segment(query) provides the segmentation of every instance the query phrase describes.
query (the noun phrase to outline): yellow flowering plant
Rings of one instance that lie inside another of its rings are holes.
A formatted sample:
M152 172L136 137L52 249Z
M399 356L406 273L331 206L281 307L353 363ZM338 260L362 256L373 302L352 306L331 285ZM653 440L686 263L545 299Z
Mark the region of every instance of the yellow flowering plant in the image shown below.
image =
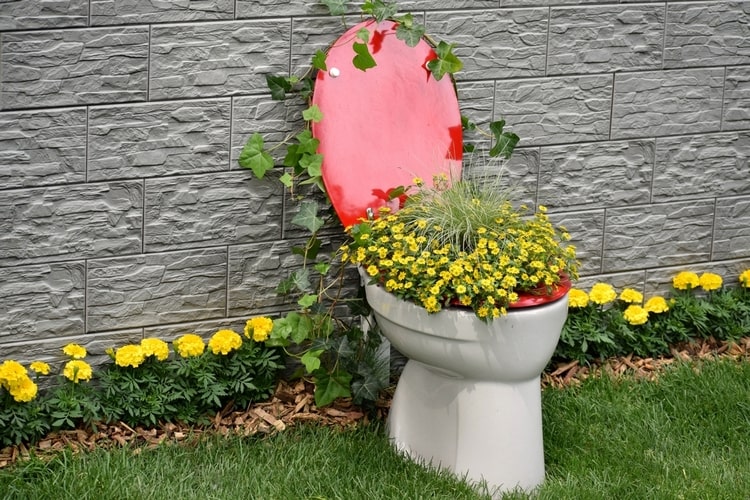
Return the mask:
M582 362L605 357L632 353L643 356L655 356L667 354L671 345L698 337L734 340L750 334L750 269L739 274L739 286L724 288L722 276L714 273L679 272L672 278L672 292L669 298L659 295L645 299L642 293L632 288L624 288L619 294L611 284L595 283L589 292L574 287L568 294L569 314L555 356L564 359L577 359Z
M533 213L524 207L516 208L496 184L462 180L449 183L446 177L437 176L431 188L424 187L421 179L414 179L418 190L406 199L404 207L394 213L385 207L376 220L365 220L349 229L351 241L342 248L343 260L361 267L370 280L401 299L413 302L432 312L453 306L470 308L482 320L488 321L506 314L508 309L518 302L521 293L544 295L552 292L569 280L577 278L577 266L574 246L564 244L571 238L564 228L553 225L543 205Z

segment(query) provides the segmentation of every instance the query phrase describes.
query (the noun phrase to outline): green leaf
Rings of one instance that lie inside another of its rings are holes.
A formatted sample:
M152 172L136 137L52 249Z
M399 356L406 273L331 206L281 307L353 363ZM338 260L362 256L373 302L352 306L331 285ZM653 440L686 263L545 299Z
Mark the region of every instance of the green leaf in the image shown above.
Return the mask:
M297 290L303 291L307 291L311 289L311 285L309 279L309 271L306 269L301 269L301 270L293 272L290 277L294 286Z
M368 14L375 18L379 22L395 16L397 12L397 6L395 2L385 2L381 0L366 0L361 9L363 13Z
M292 220L292 223L299 226L307 229L313 233L317 232L324 224L324 220L317 216L318 210L318 204L314 201L302 201L299 211Z
M316 153L319 145L319 140L313 137L310 130L304 130L295 137L299 144L297 150L299 154L309 153L312 154Z
M427 63L427 67L432 73L436 80L440 81L446 73L451 74L461 71L462 63L458 57L452 52L454 45L441 41L435 49L437 57Z
M292 91L292 84L289 78L281 76L267 74L266 79L267 85L270 91L273 100L284 100L286 97L286 93Z
M264 145L262 136L256 132L247 141L239 157L238 162L241 167L251 169L257 178L262 179L267 171L273 168L273 159L270 154L263 149Z
M461 115L461 117L462 129L471 131L476 129L476 125L471 119L464 115Z
M317 105L312 105L307 109L303 111L302 115L304 120L313 122L317 123L322 120L323 116L321 111Z
M321 241L313 234L306 243L304 247L297 247L299 246L292 247L292 253L303 257L307 260L312 260L316 258L319 252L321 245Z
M287 172L285 172L279 179L282 184L286 187L289 188L292 186L293 182L293 177Z
M315 400L316 406L321 407L328 405L340 397L348 397L351 395L350 386L352 376L348 373L338 370L330 374L323 369L319 369L314 372L316 378L315 383Z
M365 43L369 42L370 37L370 33L368 29L363 27L358 30L356 34L356 37L360 40Z
M312 305L316 303L318 299L318 296L313 294L306 294L301 297L298 301L298 303L301 307L305 309L309 309Z
M376 62L370 53L367 43L354 42L353 47L356 54L353 60L353 65L358 69L365 71L376 66Z
M424 36L425 32L425 27L422 25L415 25L413 22L412 14L410 13L399 19L399 24L396 29L396 35L398 39L404 41L409 47L416 47Z
M308 99L312 96L314 84L312 78L308 77L301 80L298 92L300 97L304 100Z
M335 16L342 15L346 14L347 11L346 6L346 0L321 0L321 3L327 7L331 15Z
M320 274L326 276L329 271L331 267L331 264L323 262L319 262L314 265L314 269Z
M495 144L488 154L492 157L495 157L501 155L507 159L511 157L513 150L520 139L516 134L509 132L502 132L506 121L502 120L491 122L489 127L495 139Z
M327 71L327 63L326 65L327 54L321 50L317 50L312 59L312 64L314 68L323 71Z
M311 338L314 330L313 328L313 324L309 317L300 315L299 317L299 321L295 330L292 331L291 338L296 344L300 344L305 341Z
M322 166L323 156L319 154L306 154L301 157L299 161L299 165L305 169L311 178L319 178L322 174ZM307 181L303 183L309 183L312 181Z
M292 276L287 278L280 281L276 288L276 293L282 296L287 295L293 291L295 286L294 280Z
M304 354L300 359L301 363L305 366L307 373L312 373L320 368L321 363L320 356L324 351L323 349L317 349L315 350L307 350Z

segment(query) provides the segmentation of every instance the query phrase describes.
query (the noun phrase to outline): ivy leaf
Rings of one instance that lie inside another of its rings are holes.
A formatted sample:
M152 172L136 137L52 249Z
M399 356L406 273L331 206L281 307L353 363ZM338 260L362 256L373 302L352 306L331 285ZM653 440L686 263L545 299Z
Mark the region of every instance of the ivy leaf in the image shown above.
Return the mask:
M312 64L314 68L323 71L327 71L327 63L326 65L327 54L321 50L317 50L312 59Z
M454 45L441 41L435 49L437 57L427 63L427 67L432 73L436 80L440 81L446 73L451 74L461 71L462 63L458 57L453 54L453 49Z
M284 100L286 97L286 93L292 91L292 83L288 78L281 76L267 74L266 79L267 85L270 91L273 100Z
M280 281L276 288L276 293L282 296L287 295L293 291L295 286L293 276L289 276L289 277Z
M461 117L462 129L471 131L476 129L476 125L471 119L464 115L461 115Z
M299 211L292 220L292 223L303 228L307 229L312 233L316 232L324 225L324 220L317 216L318 210L318 204L314 201L302 201Z
M375 18L378 23L386 19L394 17L397 12L397 5L393 2L385 2L381 0L366 0L361 9L363 13L368 14Z
M309 309L312 305L316 303L318 299L318 296L313 294L306 294L298 300L298 304L305 309Z
M350 397L350 392L351 374L338 370L330 374L321 368L314 372L315 378L315 400L316 406L321 407L328 405L340 397Z
M319 252L321 246L321 242L314 234L306 243L304 247L292 247L292 253L303 257L307 260L311 260L316 258Z
M300 83L300 87L298 91L300 96L303 100L307 100L312 96L314 84L312 78L308 77L302 79Z
M501 156L507 159L511 157L513 150L520 139L516 134L509 132L502 132L506 121L502 120L499 120L494 122L490 123L489 127L495 139L495 144L488 154L492 157Z
M411 12L399 19L399 24L396 29L396 35L398 39L404 41L409 47L415 47L423 37L425 33L425 27L422 25L415 25L413 22L413 18Z
M301 363L305 366L307 373L311 373L315 371L320 368L321 363L320 356L324 351L323 349L307 350L300 359Z
M303 184L308 184L315 181L315 179L320 178L322 174L322 164L323 156L319 154L305 154L300 159L298 164L306 170L311 179L302 183Z
M324 276L327 275L331 267L331 264L323 262L319 262L314 265L314 269L319 273Z
M287 188L291 188L291 187L293 183L293 177L287 172L285 172L279 179L282 184Z
M251 169L258 179L262 179L267 171L273 168L273 159L269 153L264 150L264 144L262 136L256 132L247 141L239 157L238 162L241 167Z
M311 290L311 286L309 278L309 271L306 269L301 269L301 270L293 272L290 277L296 289L304 292L305 291Z
M323 116L321 111L317 105L312 105L307 109L302 112L303 119L307 121L312 121L317 123L322 120Z
M295 139L299 142L297 151L301 154L308 153L312 154L317 152L317 149L319 145L319 140L313 137L310 130L304 130L297 135Z
M300 315L296 330L292 331L291 337L293 342L297 344L300 344L309 339L313 337L313 325L311 319L306 315Z
M353 65L358 69L365 71L376 66L376 62L370 53L367 43L354 42L353 47L356 54L353 60Z
M346 0L321 0L321 3L327 7L331 15L335 16L342 15L346 14L347 11L346 6Z

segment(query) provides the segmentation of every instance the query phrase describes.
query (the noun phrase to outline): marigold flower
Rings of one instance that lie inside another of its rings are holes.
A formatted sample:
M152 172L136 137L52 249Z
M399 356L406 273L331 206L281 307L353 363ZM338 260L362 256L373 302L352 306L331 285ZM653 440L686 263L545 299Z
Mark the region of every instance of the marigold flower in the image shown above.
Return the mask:
M699 285L699 278L694 272L684 271L677 274L673 279L673 287L678 290L689 290L695 288Z
M16 402L30 402L36 397L38 390L38 386L30 378L26 377L20 381L9 389L9 392Z
M93 372L91 366L84 361L78 360L71 360L66 363L63 370L63 375L68 379L75 383L82 381L87 381L91 379Z
M214 354L219 354L226 355L235 350L240 348L242 344L242 340L239 334L238 334L232 330L224 329L218 331L209 339L208 346Z
M631 304L641 304L643 300L643 295L639 292L631 288L625 288L621 293L619 298L624 302Z
M668 311L669 307L666 300L660 296L656 296L651 298L645 303L644 308L650 313L660 313Z
M167 359L169 355L169 347L167 343L160 339L156 338L146 338L141 341L140 345L146 358L153 355L158 361L163 361Z
M205 344L203 340L200 336L190 333L192 334L186 334L173 341L173 344L178 354L182 357L187 358L201 355L205 349Z
M50 371L50 365L45 362L40 361L36 361L31 363L30 368L33 371L38 374L44 375L48 375Z
M267 317L262 316L258 317L252 318L246 322L244 333L245 337L250 338L252 337L255 342L262 342L268 339L273 328L273 321Z
M82 359L86 357L87 353L86 349L84 347L77 344L71 343L64 346L63 351L64 353L74 359Z
M591 301L599 305L603 305L611 302L615 300L617 296L617 294L612 286L608 284L604 283L596 283L592 288L589 294L589 297Z
M587 306L589 302L589 296L585 291L578 289L573 288L569 291L568 300L569 307L576 308L582 308Z
M24 380L28 376L26 368L18 362L13 360L5 360L0 367L0 383L8 389Z
M115 353L115 361L116 365L123 367L129 366L133 368L136 368L144 362L146 357L144 350L140 345L130 344L132 345L126 345L117 349Z
M750 269L748 269L744 271L739 275L739 281L743 287L748 288L750 288Z
M718 274L706 272L701 275L699 279L699 284L701 288L705 291L711 291L716 290L721 288L723 281L722 277Z
M632 304L627 307L623 313L624 318L632 325L642 325L648 321L648 311L644 308L638 305Z

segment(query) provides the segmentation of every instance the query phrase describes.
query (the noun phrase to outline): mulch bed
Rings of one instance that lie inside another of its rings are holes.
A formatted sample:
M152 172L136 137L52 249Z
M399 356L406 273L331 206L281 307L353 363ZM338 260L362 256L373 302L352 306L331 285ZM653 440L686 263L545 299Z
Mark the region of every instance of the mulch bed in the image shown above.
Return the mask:
M383 399L377 401L373 410L368 412L356 406L349 399L341 399L324 408L317 408L314 402L312 383L300 380L293 382L280 381L270 401L256 404L245 410L239 411L226 409L216 414L209 425L201 427L187 427L172 423L166 423L157 428L131 427L123 423L111 424L99 424L95 430L83 429L53 432L31 447L21 444L0 449L0 469L27 458L32 454L43 459L52 457L61 450L70 449L77 451L132 445L134 453L139 453L144 449L153 448L165 442L184 442L199 439L206 433L226 435L232 434L244 436L273 434L302 423L344 428L368 423L372 420L385 420L390 406L390 395L386 394ZM664 367L678 360L695 360L720 357L750 360L750 336L737 342L716 341L712 338L674 346L670 356L654 358L642 358L631 355L610 359L591 365L582 365L577 362L560 363L542 374L542 386L563 387L579 383L589 377L607 373L617 376L639 377L649 379L655 378Z

